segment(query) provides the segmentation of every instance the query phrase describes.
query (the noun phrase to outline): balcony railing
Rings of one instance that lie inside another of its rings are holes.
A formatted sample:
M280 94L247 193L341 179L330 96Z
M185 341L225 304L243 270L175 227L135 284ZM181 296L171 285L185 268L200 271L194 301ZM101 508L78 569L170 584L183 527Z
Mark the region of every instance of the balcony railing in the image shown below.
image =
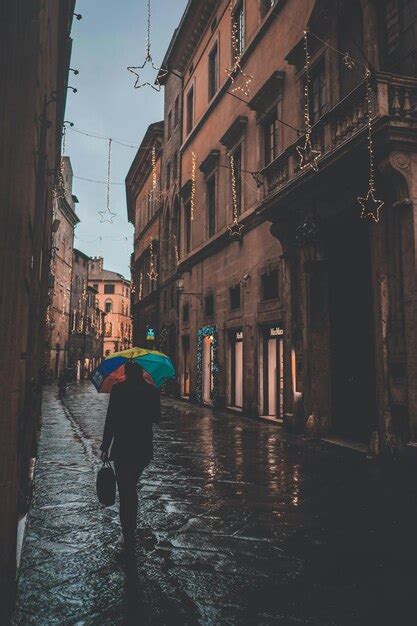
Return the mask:
M311 138L313 149L318 150L322 153L317 163L326 161L345 147L355 138L367 131L366 80L361 84L329 111L313 126ZM417 79L395 76L389 74L377 73L376 80L372 79L372 108L373 122L384 117L390 117L395 126L417 126ZM270 164L263 170L266 180L268 194L284 187L294 179L300 177L311 168L300 169L300 160L297 151L297 147L302 145L304 140L303 136L289 146Z

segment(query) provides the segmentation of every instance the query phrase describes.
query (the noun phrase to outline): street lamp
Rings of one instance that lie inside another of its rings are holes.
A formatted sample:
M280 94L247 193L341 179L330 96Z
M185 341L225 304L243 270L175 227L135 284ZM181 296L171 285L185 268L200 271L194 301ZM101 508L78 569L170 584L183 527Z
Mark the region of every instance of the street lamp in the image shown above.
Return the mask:
M203 296L204 295L200 292L185 292L184 289L184 279L181 277L177 279L177 289L178 295L194 296L198 298L202 302Z
M296 242L302 252L306 269L310 268L315 264L320 261L320 245L321 241L320 234L321 229L319 219L315 216L309 214L296 229L295 234Z

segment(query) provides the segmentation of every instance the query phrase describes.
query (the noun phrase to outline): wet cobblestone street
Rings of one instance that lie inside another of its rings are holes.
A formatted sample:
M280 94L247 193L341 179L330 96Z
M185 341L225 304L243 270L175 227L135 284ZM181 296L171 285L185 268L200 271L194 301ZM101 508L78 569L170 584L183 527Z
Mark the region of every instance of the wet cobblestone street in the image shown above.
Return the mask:
M163 420L155 429L155 460L144 472L139 485L138 549L135 558L128 561L115 543L120 534L117 505L105 509L98 504L95 492L95 475L101 464L98 458L108 396L98 395L89 382L70 386L63 406L54 387L44 391L43 425L36 474L36 492L27 527L20 570L18 604L14 624L57 624L184 624L286 624L345 625L368 624L414 624L411 614L417 581L416 536L417 502L414 476L395 466L384 467L355 452L329 444L288 436L274 424L213 412L177 401L163 400Z

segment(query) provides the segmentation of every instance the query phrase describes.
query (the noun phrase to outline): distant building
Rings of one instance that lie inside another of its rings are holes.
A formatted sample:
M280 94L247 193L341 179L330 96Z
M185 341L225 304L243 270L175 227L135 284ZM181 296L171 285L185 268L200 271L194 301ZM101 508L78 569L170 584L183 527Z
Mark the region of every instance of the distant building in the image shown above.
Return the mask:
M73 251L74 227L79 221L75 211L76 197L72 195L72 183L73 173L69 156L64 156L62 162L65 193L62 197L57 196L54 200L54 217L52 226L53 234L49 290L49 301L47 315L47 349L48 353L47 360L47 367L50 379L57 379L61 371L67 367L68 361L68 343L70 314L71 282Z
M75 248L73 254L73 270L71 294L70 332L69 339L69 354L68 365L72 369L75 380L85 379L98 365L102 359L105 322L105 312L100 308L96 290L88 285L88 273L90 257Z
M160 218L162 207L160 188L162 146L164 131L163 121L149 125L126 178L126 185L128 212L129 221L133 224L135 229L134 238L135 243L131 266L134 289L132 305L133 331L135 345L147 345L148 329L152 329L156 337L159 337L160 327L159 321L160 293ZM152 157L155 153L155 165L152 164Z
M132 346L132 337L131 304L130 298L131 290L130 281L125 278L120 274L103 268L103 257L94 257L89 260L88 279L88 284L96 290L97 294L97 298L100 309L106 313L103 352L104 356L126 349Z

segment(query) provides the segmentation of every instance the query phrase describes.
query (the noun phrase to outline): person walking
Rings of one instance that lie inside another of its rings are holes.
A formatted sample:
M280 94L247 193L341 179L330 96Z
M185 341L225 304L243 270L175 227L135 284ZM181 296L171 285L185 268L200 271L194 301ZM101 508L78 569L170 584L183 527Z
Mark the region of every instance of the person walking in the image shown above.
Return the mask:
M60 399L66 395L67 381L66 374L65 370L61 370L57 383L59 395Z
M151 461L153 457L153 423L159 422L161 413L160 408L160 394L156 387L146 382L143 377L144 371L138 364L131 362L125 364L126 381L113 385L110 397L101 446L101 457L103 461L114 461L116 479L119 493L120 507L120 518L122 529L124 546L128 549L134 548L138 504L137 483L144 469Z

